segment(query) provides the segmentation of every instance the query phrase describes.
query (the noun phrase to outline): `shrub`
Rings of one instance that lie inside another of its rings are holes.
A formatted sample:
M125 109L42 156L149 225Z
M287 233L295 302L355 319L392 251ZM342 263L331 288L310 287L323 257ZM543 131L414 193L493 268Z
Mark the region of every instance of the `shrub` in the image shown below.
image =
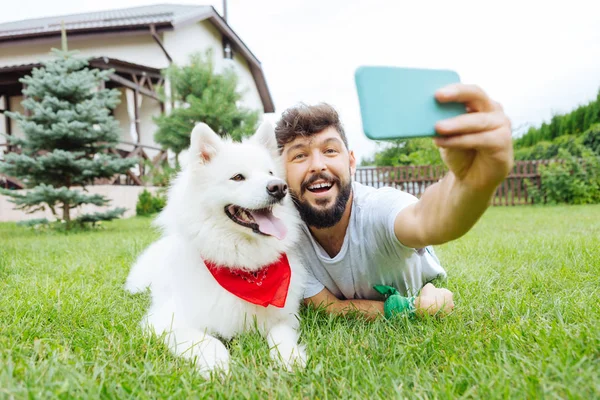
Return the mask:
M600 156L600 124L595 124L587 130L583 136L582 141L583 144L597 155Z
M166 198L160 192L153 196L152 193L145 189L138 197L138 201L136 205L136 215L141 216L149 216L156 213L160 212L164 207L166 203Z
M534 203L543 203L544 201L551 204L558 204L562 203L573 204L583 204L600 203L600 161L598 157L589 151L584 152L584 158L578 158L561 148L557 157L562 161L553 162L546 166L540 166L540 170L541 188L528 184L528 190L533 199Z

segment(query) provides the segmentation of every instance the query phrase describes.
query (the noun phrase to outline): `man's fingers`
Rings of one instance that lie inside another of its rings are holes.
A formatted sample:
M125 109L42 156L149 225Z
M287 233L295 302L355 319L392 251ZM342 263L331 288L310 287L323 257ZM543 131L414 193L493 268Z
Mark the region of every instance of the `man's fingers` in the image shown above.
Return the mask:
M435 97L440 103L455 102L464 103L467 107L473 111L479 111L488 112L500 110L498 104L490 99L489 97L479 86L459 83L455 83L444 87L435 92Z
M435 144L440 147L450 149L475 149L479 150L492 149L499 149L505 147L505 142L510 139L510 130L504 127L502 127L494 130L481 133L477 133L438 137L434 138Z
M496 101L492 101L492 102L494 106L495 110L503 113L504 112L504 108L503 107L500 103Z
M436 289L434 285L430 283L426 283L428 284L424 285L420 292L420 295L423 296L427 296L431 291Z
M494 130L504 125L508 125L509 123L505 115L501 112L481 112L477 113L465 114L456 117L440 121L435 126L437 133L444 135L462 134L471 133L476 133Z

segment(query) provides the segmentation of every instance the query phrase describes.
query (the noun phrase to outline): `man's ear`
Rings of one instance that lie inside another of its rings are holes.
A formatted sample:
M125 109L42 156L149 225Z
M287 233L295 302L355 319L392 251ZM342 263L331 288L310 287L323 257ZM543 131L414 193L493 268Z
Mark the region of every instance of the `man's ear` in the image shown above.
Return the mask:
M270 122L265 120L261 124L255 133L249 140L266 148L274 157L279 157L279 152L276 140L274 128Z
M195 160L202 164L208 163L218 152L222 146L222 140L206 123L199 123L194 128L191 134L190 147L190 155L189 153L190 160Z
M355 156L353 151L349 151L349 156L350 172L353 177L356 171L356 161Z

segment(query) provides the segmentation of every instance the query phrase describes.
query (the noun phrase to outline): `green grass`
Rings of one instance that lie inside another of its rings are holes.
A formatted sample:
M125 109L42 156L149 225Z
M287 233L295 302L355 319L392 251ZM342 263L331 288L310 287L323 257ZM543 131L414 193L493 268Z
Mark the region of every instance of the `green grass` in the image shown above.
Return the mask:
M450 275L445 285L455 293L456 311L446 319L366 323L357 319L333 318L311 310L302 311L302 338L310 356L306 370L290 373L272 367L266 343L256 334L247 334L228 343L233 358L232 374L223 381L203 381L186 362L174 359L157 339L144 337L137 324L149 303L148 295L131 296L121 289L130 266L142 249L158 236L149 226L150 220L141 218L111 222L101 230L70 234L36 231L0 223L0 397L31 398L350 398L600 398L600 206L491 208L476 227L461 240L436 248Z

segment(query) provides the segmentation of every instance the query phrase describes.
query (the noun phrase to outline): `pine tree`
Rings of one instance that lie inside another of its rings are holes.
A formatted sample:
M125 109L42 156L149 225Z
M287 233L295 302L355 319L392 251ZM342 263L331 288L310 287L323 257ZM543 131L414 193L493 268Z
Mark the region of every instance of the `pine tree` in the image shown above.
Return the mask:
M21 103L28 112L24 115L7 111L8 116L17 121L25 134L24 138L7 137L11 144L19 146L22 154L10 153L0 165L0 172L19 179L32 189L24 194L2 189L1 193L10 196L18 209L31 213L48 207L56 218L65 221L68 230L72 225L71 210L86 204L101 206L107 205L110 200L100 195L72 189L92 184L96 178L107 178L126 171L138 162L134 159L123 159L115 155L107 154L107 150L116 147L119 137L119 125L109 112L119 104L119 94L118 90L98 89L113 71L107 70L89 69L87 59L77 56L77 52L68 52L64 45L62 50L52 49L54 57L40 68L34 68L31 75L20 79L25 86L23 93L27 98ZM123 214L125 209L119 208L107 212L84 215L76 220L80 223L114 219ZM57 212L62 209L62 216Z
M177 155L189 146L190 134L194 126L200 122L206 123L217 133L221 135L227 135L237 140L254 132L259 116L258 112L238 106L243 94L238 91L238 80L234 70L226 69L220 73L216 73L212 60L212 53L209 51L204 54L193 54L188 65L180 66L174 64L164 72L171 84L171 98L180 107L174 108L169 115L162 115L154 119L159 127L155 135L155 141L165 148L171 150Z

